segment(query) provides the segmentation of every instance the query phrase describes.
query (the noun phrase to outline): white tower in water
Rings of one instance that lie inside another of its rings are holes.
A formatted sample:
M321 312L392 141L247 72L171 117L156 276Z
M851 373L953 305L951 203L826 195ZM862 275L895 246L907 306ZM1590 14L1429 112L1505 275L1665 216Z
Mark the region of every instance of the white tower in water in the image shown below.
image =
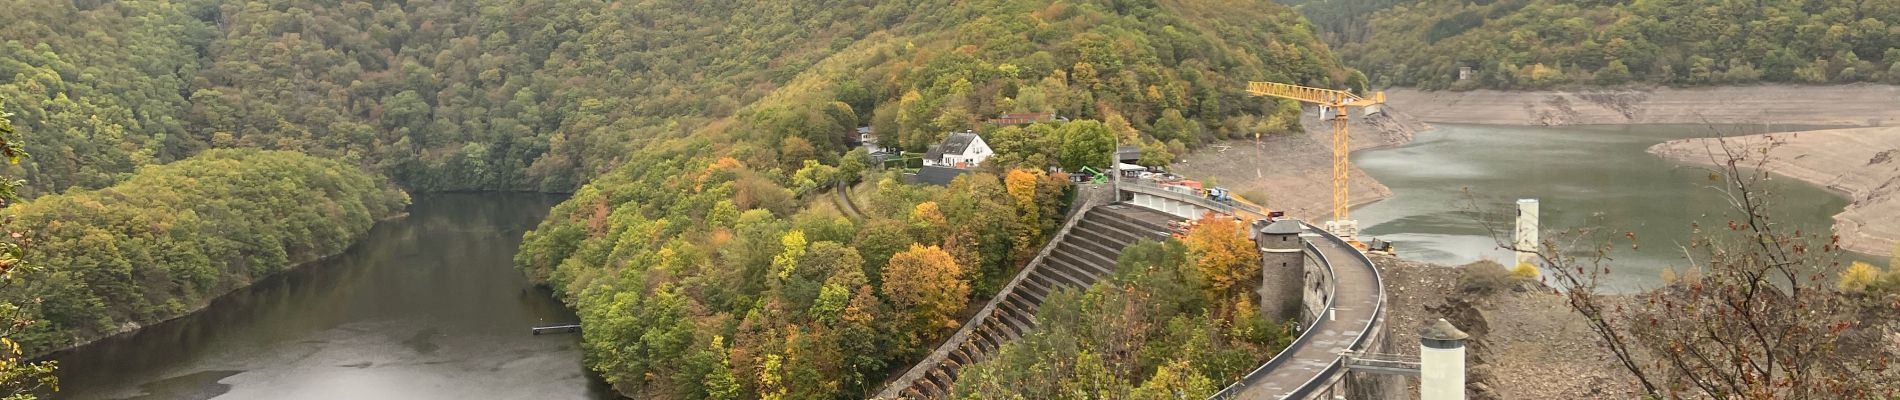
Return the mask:
M1539 200L1535 198L1522 198L1517 201L1517 217L1513 244L1516 249L1515 262L1511 267L1526 264L1536 265L1538 258L1538 249L1540 241L1538 233L1539 217Z

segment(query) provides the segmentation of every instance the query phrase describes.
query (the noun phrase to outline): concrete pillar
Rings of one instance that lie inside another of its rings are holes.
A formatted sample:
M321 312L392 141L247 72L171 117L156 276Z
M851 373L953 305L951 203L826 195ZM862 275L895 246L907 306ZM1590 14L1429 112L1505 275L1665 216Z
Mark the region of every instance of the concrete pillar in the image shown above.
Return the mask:
M1470 336L1459 330L1441 317L1436 322L1421 329L1420 334L1421 341L1420 362L1420 400L1465 400L1465 340Z
M1298 236L1304 229L1296 220L1284 219L1263 225L1253 234L1262 257L1261 285L1259 290L1261 315L1268 321L1274 322L1300 318L1305 282L1304 277L1305 259L1303 239Z
M1525 264L1537 265L1538 257L1537 251L1540 241L1538 233L1539 217L1539 200L1535 198L1522 198L1517 201L1518 210L1516 222L1514 246L1516 250L1516 263L1509 267Z

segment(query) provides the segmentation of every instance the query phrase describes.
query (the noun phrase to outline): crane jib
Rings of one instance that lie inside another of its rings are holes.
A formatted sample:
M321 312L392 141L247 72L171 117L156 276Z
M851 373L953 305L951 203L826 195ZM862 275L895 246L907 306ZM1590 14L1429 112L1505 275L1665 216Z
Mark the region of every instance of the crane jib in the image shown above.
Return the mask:
M1333 200L1332 220L1327 223L1328 230L1352 243L1358 244L1356 237L1357 223L1349 218L1349 187L1350 165L1348 161L1350 150L1350 135L1348 129L1349 106L1367 108L1368 115L1378 112L1376 106L1384 103L1384 92L1374 92L1370 99L1360 97L1349 91L1317 88L1274 82L1249 82L1247 90L1252 95L1282 98L1319 105L1321 109L1321 118L1332 120L1333 180L1332 196Z

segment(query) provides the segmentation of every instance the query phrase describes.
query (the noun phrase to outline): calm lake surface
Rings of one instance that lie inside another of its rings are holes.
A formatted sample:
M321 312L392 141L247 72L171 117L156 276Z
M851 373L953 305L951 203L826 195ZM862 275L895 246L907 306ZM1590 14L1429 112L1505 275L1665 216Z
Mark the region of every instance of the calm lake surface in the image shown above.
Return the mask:
M531 326L570 323L577 319L546 291L532 286L511 264L523 232L534 227L560 198L546 195L481 193L418 195L408 218L381 223L350 251L331 260L304 266L225 297L200 313L59 355L63 391L56 398L95 399L599 399L615 397L582 367L577 334L530 336Z
M1517 197L1540 197L1544 239L1557 239L1555 232L1586 226L1602 226L1619 238L1607 284L1620 291L1658 286L1662 268L1687 265L1680 244L1687 243L1694 222L1723 227L1736 213L1710 179L1710 170L1669 161L1646 152L1651 145L1674 139L1716 135L1708 126L1627 126L1533 127L1438 124L1408 145L1354 153L1354 163L1393 190L1395 196L1354 210L1363 234L1395 242L1403 258L1442 264L1461 264L1483 259L1512 260L1469 210L1483 210L1507 236ZM1844 208L1848 200L1820 187L1777 176L1773 188L1777 194L1776 217L1781 224L1812 232L1827 232L1832 216ZM1810 129L1814 127L1722 126L1719 134L1733 135ZM1633 250L1623 232L1634 232L1639 246ZM1587 237L1582 244L1604 243L1609 237ZM1865 255L1847 254L1848 259L1870 259Z

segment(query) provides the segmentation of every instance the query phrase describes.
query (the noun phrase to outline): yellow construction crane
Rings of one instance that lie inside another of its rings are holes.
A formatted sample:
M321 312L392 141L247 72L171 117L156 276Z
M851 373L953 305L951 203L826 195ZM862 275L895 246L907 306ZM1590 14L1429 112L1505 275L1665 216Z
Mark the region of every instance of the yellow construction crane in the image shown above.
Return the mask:
M1332 145L1333 155L1333 205L1332 220L1324 224L1327 230L1357 244L1357 223L1349 218L1349 165L1350 139L1348 128L1348 110L1353 107L1366 108L1368 113L1377 112L1377 106L1385 102L1384 92L1375 92L1371 98L1364 98L1347 91L1307 87L1289 84L1269 82L1249 82L1248 93L1257 96L1270 96L1319 105L1321 118L1325 120L1330 112L1333 135Z

